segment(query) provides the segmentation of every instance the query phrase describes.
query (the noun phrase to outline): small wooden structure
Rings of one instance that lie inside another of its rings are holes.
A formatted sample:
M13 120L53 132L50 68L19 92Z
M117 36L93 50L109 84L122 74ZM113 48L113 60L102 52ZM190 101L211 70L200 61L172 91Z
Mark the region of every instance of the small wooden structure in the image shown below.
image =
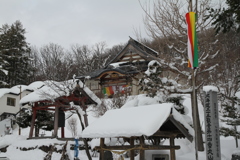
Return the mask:
M135 150L139 150L140 160L145 160L145 150L170 150L170 154L171 160L176 160L175 151L181 147L174 144L174 138L186 138L190 141L194 140L192 136L194 130L185 122L183 117L169 104L157 104L153 105L137 107L120 109L112 111L109 111L102 117L97 121L86 128L83 132L82 137L85 138L100 138L100 146L95 147L95 149L100 151L100 160L104 160L104 151L110 151L123 150L119 153L122 153L128 151L130 152L130 160L134 160L134 156ZM111 137L120 138L124 138L125 141L129 142L130 145L116 146L106 146L104 143L104 138L109 138ZM171 143L168 145L161 145L160 141L169 138ZM146 144L145 140L151 141L151 144ZM144 115L151 115L145 120ZM107 121L108 117L112 118ZM120 117L124 117L121 121Z
M29 135L29 139L33 137L33 131L34 129L37 112L39 110L50 110L55 111L54 114L54 130L53 134L51 138L56 138L57 136L57 131L60 126L61 128L61 138L64 138L65 115L64 113L65 111L74 110L71 105L70 103L74 103L74 105L79 105L83 110L86 113L87 105L94 104L98 104L100 100L80 81L78 79L77 82L72 82L69 84L64 84L64 85L59 82L51 82L55 84L48 86L44 86L36 91L31 93L23 98L20 102L20 104L24 105L27 103L32 103L32 113L33 113L31 122L31 126ZM86 115L85 113L84 118L85 126L88 126L87 113Z

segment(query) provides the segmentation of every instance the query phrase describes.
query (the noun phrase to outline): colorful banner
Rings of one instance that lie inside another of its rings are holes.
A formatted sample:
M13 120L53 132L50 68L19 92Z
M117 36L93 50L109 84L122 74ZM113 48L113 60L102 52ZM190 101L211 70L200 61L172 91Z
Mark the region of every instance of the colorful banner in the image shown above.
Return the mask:
M197 41L196 26L197 16L195 12L190 12L186 14L187 29L188 35L188 66L189 67L193 68L198 67L198 46Z
M129 86L128 85L125 85L121 86L113 86L105 87L101 90L103 90L103 94L106 95L110 96L111 95L116 94L118 92L124 93L125 89L125 87Z

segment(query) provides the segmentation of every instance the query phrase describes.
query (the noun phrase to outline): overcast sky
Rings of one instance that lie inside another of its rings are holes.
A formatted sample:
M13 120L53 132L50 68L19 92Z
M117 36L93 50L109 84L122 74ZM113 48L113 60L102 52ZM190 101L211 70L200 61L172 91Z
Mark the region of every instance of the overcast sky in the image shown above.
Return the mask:
M81 44L92 45L99 42L105 41L109 47L122 43L128 42L129 36L136 38L134 29L142 29L142 37L145 39L146 35L144 32L143 18L144 14L139 4L138 0L0 0L0 25L6 24L11 24L18 20L22 22L23 26L26 30L26 34L27 42L38 47L52 42L60 45L67 49L72 44ZM146 0L140 0L143 2Z

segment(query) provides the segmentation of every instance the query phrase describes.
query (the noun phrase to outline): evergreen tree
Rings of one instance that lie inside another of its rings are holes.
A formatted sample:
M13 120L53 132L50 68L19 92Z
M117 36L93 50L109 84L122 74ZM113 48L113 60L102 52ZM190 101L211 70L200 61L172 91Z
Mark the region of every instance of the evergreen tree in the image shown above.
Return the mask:
M209 9L209 14L207 17L207 19L213 19L212 25L213 25L216 31L217 32L221 31L224 33L228 32L233 29L233 30L237 30L235 31L240 32L240 1L238 0L226 0L226 5L227 3L228 8L224 8L212 9L214 8Z
M169 102L173 103L174 105L175 103L175 108L178 112L182 114L186 114L186 106L185 108L182 102L184 100L182 96L178 95L179 96L168 97L166 101Z
M225 102L227 102L221 106L223 106L222 118L221 121L226 123L226 126L221 127L220 130L220 134L224 136L231 136L235 137L236 143L236 147L238 147L238 140L240 137L240 133L237 129L237 126L240 125L240 107L238 102L240 101L236 96L228 98Z
M162 73L162 69L160 63L155 60L152 61L148 63L148 69L144 74L143 78L141 78L139 82L140 88L141 91L145 91L147 95L148 96L153 98L154 97L158 97L159 101L159 103L169 102L173 103L175 108L179 113L184 114L186 113L186 108L183 106L182 101L183 99L181 95L179 94L174 94L177 92L178 88L178 83L173 80L166 77L162 77L161 75Z
M7 24L3 25L0 31L0 60L4 61L6 63L3 63L2 68L5 71L7 71L3 79L5 80L5 81L10 87L19 84L28 84L33 70L30 64L31 62L29 55L30 53L30 49L29 45L26 41L25 35L24 34L26 33L20 21L16 21L15 23L10 26Z
M35 135L37 138L39 134L39 130L42 129L48 131L50 131L55 127L53 126L54 122L54 114L51 112L44 110L39 110L36 115L35 128ZM27 110L26 110L19 113L16 119L16 123L22 128L30 127L31 126L31 122L32 116L31 111Z
M140 89L141 91L145 91L149 97L155 97L160 90L163 89L162 79L160 78L160 74L162 73L160 65L157 61L151 61L148 65L148 70L144 73L143 78L139 80Z
M35 126L35 137L38 137L39 133L40 128L41 129L45 130L50 131L54 128L53 123L54 125L54 114L51 112L44 110L39 110L37 113L36 117Z
M16 122L20 128L26 128L30 126L31 124L31 114L29 110L25 110L24 112L23 110L19 112L16 119Z

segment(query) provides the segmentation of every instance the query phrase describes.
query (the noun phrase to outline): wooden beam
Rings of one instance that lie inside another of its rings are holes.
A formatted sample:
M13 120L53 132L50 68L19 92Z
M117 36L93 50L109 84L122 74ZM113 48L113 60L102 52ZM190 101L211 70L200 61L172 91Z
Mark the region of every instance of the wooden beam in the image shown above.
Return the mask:
M174 119L173 116L174 115L170 115L168 119L171 120L171 121L180 131L191 143L193 140L193 136L189 134L189 133L185 127L179 122Z
M32 107L33 113L31 122L31 126L29 134L29 138L32 138L33 134L34 127L35 125L36 113L37 111L35 107Z
M130 160L134 160L135 150L130 150ZM131 137L130 140L130 145L133 149L134 145L134 137Z
M109 72L105 72L100 75L97 77L96 78L96 79L100 79L101 78L104 76L105 76L109 74L116 73L116 74L124 76L124 75L126 75L119 72L115 71L107 71Z
M122 83L126 84L127 81L126 80L118 81L120 80L116 81L110 81L102 83L102 85L111 84L115 84Z
M64 128L66 127L61 127L61 138L65 138L65 131Z
M100 150L99 148L100 152L99 160L104 160L104 150L102 150L100 149L104 147L104 138L100 138L100 148L99 146Z
M171 149L170 150L171 160L176 160L175 149L171 148L174 146L174 137L170 137L170 145Z
M57 107L55 107L54 121L54 130L53 137L57 137L58 126L58 122L59 114L58 115L59 111L59 108Z
M134 53L135 54L126 54L122 57L120 58L123 59L126 57L130 58L133 57L142 57L138 54Z
M180 148L180 146L176 146L160 145L142 145L144 146L139 145L135 145L133 146L129 145L126 145L122 146L105 146L102 148L109 150L126 150L136 148L136 150L137 150L142 147L143 150L170 150L171 148L175 150L181 149ZM101 147L100 146L96 146L95 149L97 150L101 150Z
M178 131L161 131L159 130L152 135L152 136L167 137L171 138L169 137L175 137L180 134L183 134L181 132L177 130Z
M120 80L124 80L129 77L125 76L121 76L117 78L108 77L110 78L104 78L104 81L117 80L115 79Z
M145 160L145 150L141 148L140 151L140 156L139 160ZM144 138L142 135L140 138L140 145L143 146L144 146L145 142L144 144Z

